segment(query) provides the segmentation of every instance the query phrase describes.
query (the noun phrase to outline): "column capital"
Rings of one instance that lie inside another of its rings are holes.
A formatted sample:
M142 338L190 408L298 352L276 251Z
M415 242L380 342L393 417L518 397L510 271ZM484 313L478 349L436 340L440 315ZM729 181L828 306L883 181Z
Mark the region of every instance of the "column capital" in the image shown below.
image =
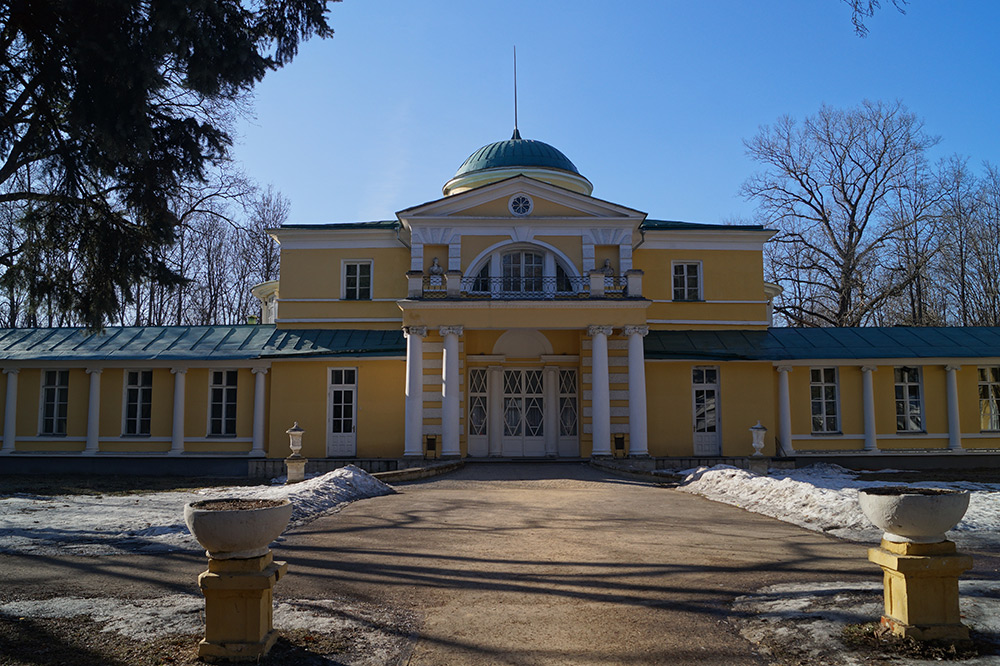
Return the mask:
M778 365L780 366L776 366L776 370L780 373L787 373L792 371L793 370L793 366L785 365Z
M613 326L597 325L592 325L587 327L587 332L589 336L593 337L599 334L602 334L606 336L610 336L613 331Z
M439 328L439 334L443 337L450 334L453 334L457 336L461 336L464 331L464 327L459 325L454 326L443 326Z
M877 366L867 365L863 366L861 366L861 371L864 373L869 373L873 372L877 370Z
M103 372L103 368L86 368L85 371L88 374L95 375L99 375Z
M186 374L188 367L174 367L170 369L171 374L179 375Z
M4 368L3 373L7 375L15 375L19 374L20 370L20 368Z
M417 337L422 338L426 337L428 328L425 326L403 326L404 337Z
M949 365L945 365L945 370L949 372L960 370L962 366L961 365L951 364L947 364Z
M251 372L255 375L259 374L262 375L266 375L270 369L266 367L252 367Z
M649 327L646 325L628 325L623 327L622 331L624 335L628 336L637 335L644 337L649 334Z

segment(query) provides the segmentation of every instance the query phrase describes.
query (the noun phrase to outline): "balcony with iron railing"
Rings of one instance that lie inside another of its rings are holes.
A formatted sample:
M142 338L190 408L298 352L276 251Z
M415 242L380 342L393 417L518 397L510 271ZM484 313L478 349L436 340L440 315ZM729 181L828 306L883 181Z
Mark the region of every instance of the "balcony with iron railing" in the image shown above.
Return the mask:
M571 300L594 299L642 299L641 270L629 270L623 275L607 275L602 271L593 271L587 276L566 276L498 277L464 276L458 271L449 271L443 274L427 275L420 271L412 271L407 274L409 284L408 299L470 300Z

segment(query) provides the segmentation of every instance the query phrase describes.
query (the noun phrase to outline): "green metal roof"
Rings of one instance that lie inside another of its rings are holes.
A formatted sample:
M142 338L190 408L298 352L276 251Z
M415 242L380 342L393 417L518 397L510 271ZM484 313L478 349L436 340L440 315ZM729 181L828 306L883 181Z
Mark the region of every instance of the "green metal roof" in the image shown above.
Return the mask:
M477 150L462 164L456 173L455 177L472 172L497 168L529 167L558 169L580 175L577 167L560 151L551 145L537 140L521 139L517 132L510 140L491 143Z
M839 360L877 358L1000 358L1000 327L863 327L859 328L773 328L757 331L651 331L644 341L645 359L766 360L770 361L820 359Z
M292 224L284 224L279 228L284 229L290 228L295 229L353 230L364 229L378 229L393 230L400 226L399 220L384 220L382 221L348 222L344 223L324 223L310 224L306 223Z
M352 355L388 356L406 353L401 329L384 330L276 329L275 325L240 325L236 326L205 326L131 327L109 328L97 334L81 328L19 329L0 329L0 361L89 361L138 360L153 361L277 359L290 357Z
M767 229L761 225L732 225L661 220L645 219L640 226L641 230L694 230L699 229L722 230L753 231L761 231Z

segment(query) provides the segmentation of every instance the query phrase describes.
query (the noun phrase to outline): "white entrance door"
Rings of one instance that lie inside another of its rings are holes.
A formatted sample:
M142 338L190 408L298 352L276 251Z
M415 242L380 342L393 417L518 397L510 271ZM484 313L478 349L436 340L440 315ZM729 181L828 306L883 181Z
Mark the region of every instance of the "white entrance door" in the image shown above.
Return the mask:
M693 442L694 456L716 456L721 455L721 446L719 422L719 386L718 381L719 371L717 366L694 366L692 373L693 426Z
M504 369L503 374L503 426L502 455L510 457L543 457L545 453L544 432L544 419L545 407L542 369Z
M559 401L559 423L558 456L563 457L579 457L580 451L578 429L578 402L577 371L573 369L560 369L558 373L559 379L558 397Z
M333 368L329 370L328 404L327 457L351 457L356 456L357 370L353 368Z

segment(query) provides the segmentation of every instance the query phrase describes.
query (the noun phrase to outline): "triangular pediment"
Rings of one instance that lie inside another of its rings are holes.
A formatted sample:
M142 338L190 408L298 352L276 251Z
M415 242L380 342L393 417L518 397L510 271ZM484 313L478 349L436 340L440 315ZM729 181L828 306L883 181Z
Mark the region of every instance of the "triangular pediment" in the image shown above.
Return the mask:
M481 220L495 222L499 220L532 222L557 220L593 222L604 220L621 222L632 221L637 224L646 218L645 213L623 206L582 194L525 176L519 175L508 179L442 198L397 212L397 217L405 224L418 224L422 221L436 223L463 220ZM519 194L529 196L532 202L531 213L525 216L517 216L508 208L511 198Z

